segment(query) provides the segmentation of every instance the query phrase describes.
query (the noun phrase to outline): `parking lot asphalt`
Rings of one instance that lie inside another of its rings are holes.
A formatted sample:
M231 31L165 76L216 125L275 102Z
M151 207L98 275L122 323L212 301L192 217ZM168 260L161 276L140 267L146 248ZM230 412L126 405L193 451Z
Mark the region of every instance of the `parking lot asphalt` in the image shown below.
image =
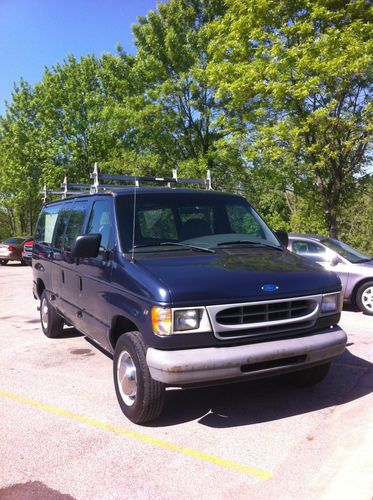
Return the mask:
M146 426L133 425L122 414L116 400L112 378L112 360L71 327L61 339L48 339L41 332L37 303L32 296L32 273L31 268L10 264L0 268L0 461L0 499L70 499L171 498L266 499L271 498L292 499L347 498L357 500L371 500L373 491L373 319L351 309L343 312L341 326L346 330L349 340L345 353L333 362L332 369L322 384L309 389L294 388L279 378L240 384L189 390L171 390L167 392L165 409L161 419Z

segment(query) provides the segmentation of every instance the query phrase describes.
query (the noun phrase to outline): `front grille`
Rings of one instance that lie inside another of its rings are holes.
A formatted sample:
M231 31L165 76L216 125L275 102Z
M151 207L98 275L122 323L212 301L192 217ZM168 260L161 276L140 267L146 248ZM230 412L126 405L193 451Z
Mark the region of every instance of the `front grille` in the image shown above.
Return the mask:
M233 304L207 306L208 311L213 328L214 334L218 339L230 339L246 337L264 337L268 335L279 335L288 332L295 332L301 329L308 329L312 328L318 317L319 309L322 299L322 295L314 295L295 298L261 301Z
M257 323L261 323L291 319L301 318L310 314L315 307L315 303L313 301L303 300L301 301L296 301L268 303L259 303L255 305L246 305L223 310L216 315L216 322L222 325L239 325Z

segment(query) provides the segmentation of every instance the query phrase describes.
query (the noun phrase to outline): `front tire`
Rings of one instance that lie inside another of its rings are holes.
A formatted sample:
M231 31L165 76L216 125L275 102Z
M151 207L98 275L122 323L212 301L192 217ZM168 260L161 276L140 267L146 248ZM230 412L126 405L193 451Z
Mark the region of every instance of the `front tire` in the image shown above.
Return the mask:
M0 259L0 265L3 266L7 265L8 264L8 260L6 260L2 259L1 261Z
M41 295L40 304L40 314L41 326L44 334L49 338L58 338L62 334L64 322L63 318L59 315L48 299L47 292L44 290Z
M331 364L330 362L312 367L289 374L289 380L292 385L299 387L310 387L319 383L324 380L328 373L330 368Z
M165 386L151 377L146 361L146 348L140 333L135 331L124 334L119 338L115 348L113 371L115 389L118 401L121 408L126 417L133 422L138 424L147 422L156 419L161 413L163 409L165 396Z
M359 287L357 291L356 298L356 304L360 311L367 315L373 315L373 281L368 281Z

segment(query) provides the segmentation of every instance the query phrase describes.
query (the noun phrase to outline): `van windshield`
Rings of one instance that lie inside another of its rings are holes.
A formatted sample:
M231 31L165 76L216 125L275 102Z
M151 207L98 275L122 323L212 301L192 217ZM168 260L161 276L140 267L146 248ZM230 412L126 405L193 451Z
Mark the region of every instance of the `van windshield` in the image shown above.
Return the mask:
M134 195L118 196L116 200L117 217L122 248L126 252L154 252L177 251L191 249L203 251L232 246L268 246L281 249L281 245L268 227L251 206L242 197L217 193L167 191L162 193L158 192L138 193L136 197L136 211L135 224L133 224L134 202Z

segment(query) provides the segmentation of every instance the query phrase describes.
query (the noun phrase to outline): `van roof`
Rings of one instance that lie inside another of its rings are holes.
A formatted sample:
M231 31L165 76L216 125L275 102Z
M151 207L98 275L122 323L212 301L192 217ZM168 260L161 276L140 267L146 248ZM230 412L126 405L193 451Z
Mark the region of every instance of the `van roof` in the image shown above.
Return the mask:
M210 190L183 188L176 188L151 186L141 187L128 186L119 189L100 191L96 193L82 192L67 196L66 198L59 199L46 202L45 205L49 205L66 201L82 198L92 198L106 196L114 197L132 195L135 189L137 194L151 194L158 193L163 195L166 194L173 194L177 193L182 194L200 194L212 196L241 196L233 193Z

